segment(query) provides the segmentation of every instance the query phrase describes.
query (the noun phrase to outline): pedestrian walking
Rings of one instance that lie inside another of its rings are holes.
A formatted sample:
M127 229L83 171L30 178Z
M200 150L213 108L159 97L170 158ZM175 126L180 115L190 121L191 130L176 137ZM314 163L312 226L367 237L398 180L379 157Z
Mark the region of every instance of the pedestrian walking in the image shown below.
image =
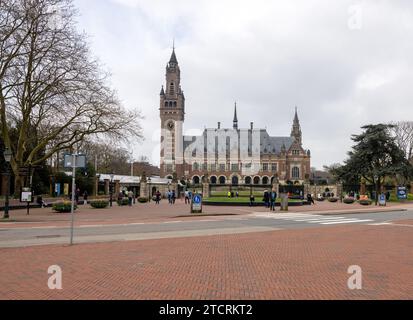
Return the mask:
M133 199L133 195L134 195L132 191L129 191L128 194L128 205L131 206L132 206Z
M270 204L269 205L270 200L270 196L268 191L266 189L264 192L263 201L265 205L266 208L269 208Z
M311 194L307 194L307 200L310 204L311 206L311 204L315 205L314 199L313 198Z
M171 195L172 200L172 204L175 204L176 196L175 190L172 191L172 197Z
M255 198L255 197L252 193L250 196L250 204L249 202L250 207L254 206Z
M80 195L80 190L78 187L75 192L75 198L76 204L78 204Z
M275 211L275 206L277 195L278 194L274 191L272 191L270 195L270 211Z
M156 204L159 205L160 203L161 198L161 194L159 190L157 191L155 197L156 195L155 201L156 199Z
M187 189L185 192L185 204L189 204L190 203L189 198L189 192Z
M88 192L85 190L83 194L84 204L86 205L87 204L88 196Z

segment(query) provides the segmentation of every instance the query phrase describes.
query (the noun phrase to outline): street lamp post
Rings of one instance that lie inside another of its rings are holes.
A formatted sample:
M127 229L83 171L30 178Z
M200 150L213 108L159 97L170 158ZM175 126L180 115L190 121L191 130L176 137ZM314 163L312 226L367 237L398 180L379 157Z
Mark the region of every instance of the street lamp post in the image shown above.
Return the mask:
M152 201L151 200L152 195L151 192L151 185L150 187L151 182L151 178L150 177L147 179L148 185L148 202Z
M110 207L112 207L113 197L113 183L114 175L112 172L110 175Z
M4 219L8 219L9 217L9 204L10 184L10 164L12 156L12 151L7 148L6 149L4 152L4 156L6 164L6 174L7 180L6 195L4 213Z

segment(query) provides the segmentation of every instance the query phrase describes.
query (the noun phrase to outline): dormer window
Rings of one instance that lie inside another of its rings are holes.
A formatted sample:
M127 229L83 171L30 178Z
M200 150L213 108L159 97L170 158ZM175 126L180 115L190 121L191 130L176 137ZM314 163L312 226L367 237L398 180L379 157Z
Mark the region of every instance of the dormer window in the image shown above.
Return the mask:
M293 150L292 153L294 155L300 155L300 150Z

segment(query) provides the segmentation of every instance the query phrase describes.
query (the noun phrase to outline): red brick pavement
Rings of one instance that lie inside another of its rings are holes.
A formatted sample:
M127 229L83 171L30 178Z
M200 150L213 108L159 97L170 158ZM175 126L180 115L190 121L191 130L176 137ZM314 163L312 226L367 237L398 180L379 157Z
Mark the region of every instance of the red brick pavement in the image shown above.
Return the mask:
M399 226L354 226L293 230L217 236L77 245L73 247L63 246L51 246L5 249L0 249L0 260L2 264L2 273L0 279L0 299L7 299L413 299L413 234L411 228ZM360 265L363 271L363 289L354 291L347 289L347 270L350 265ZM61 266L63 273L63 290L55 291L47 289L48 267L55 264Z

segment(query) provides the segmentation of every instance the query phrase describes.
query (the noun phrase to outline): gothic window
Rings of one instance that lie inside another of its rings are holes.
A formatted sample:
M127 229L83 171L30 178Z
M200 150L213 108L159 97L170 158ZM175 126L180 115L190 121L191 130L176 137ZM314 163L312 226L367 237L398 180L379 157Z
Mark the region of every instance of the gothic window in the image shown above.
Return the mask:
M268 163L263 163L263 171L268 171Z
M196 161L194 164L193 162L193 171L195 171L199 170L199 165Z
M267 177L263 177L262 182L262 184L267 185L269 184L269 178Z
M225 171L226 167L226 165L224 164L220 164L219 167L220 167L220 171Z
M168 107L168 103L169 102L165 101L165 107Z
M173 82L171 82L170 85L170 91L169 89L170 93L170 94L174 94L175 90L175 87Z
M238 171L239 169L239 168L238 164L232 164L231 166L231 170L234 171Z
M174 108L175 107L177 107L177 102L175 100L173 103Z
M212 184L216 184L217 182L217 177L213 176L210 178L211 185Z
M232 179L232 185L238 185L239 184L239 180L237 176L233 176Z
M197 185L198 184L200 183L200 178L198 176L194 176L193 179L193 184Z
M207 163L203 163L202 166L202 170L205 171L207 170Z
M226 183L226 177L225 176L221 176L219 179L219 183L223 185L224 184Z
M256 176L258 177L255 177L253 181L255 185L258 185L260 182L260 177Z
M249 185L250 183L251 185L251 177L247 176L246 178L245 176L245 184Z
M169 107L172 107L172 101L169 102Z
M292 170L292 178L299 179L300 177L300 169L297 167L293 167Z
M275 163L271 164L271 170L272 172L276 172L277 170L277 165L278 164Z
M300 151L298 150L293 150L292 153L294 155L300 155Z

